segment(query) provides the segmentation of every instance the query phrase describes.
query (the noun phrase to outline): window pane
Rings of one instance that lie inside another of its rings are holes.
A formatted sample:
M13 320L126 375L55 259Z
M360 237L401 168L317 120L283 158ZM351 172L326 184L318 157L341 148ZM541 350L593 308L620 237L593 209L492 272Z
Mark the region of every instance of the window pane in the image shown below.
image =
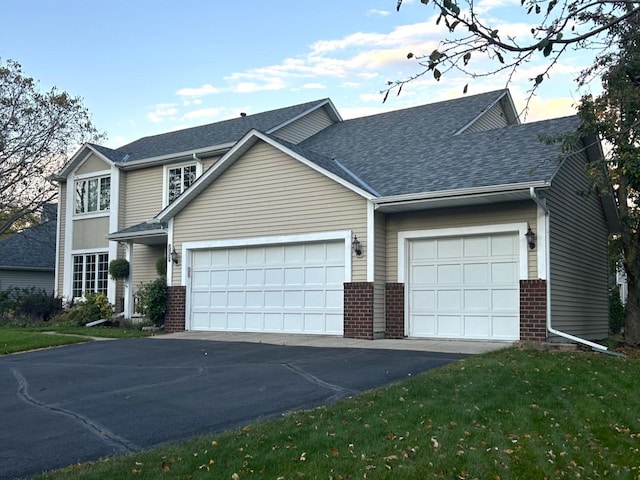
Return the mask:
M83 213L85 210L86 185L86 181L78 181L75 185L76 190L75 193L75 213Z
M170 204L180 195L181 191L181 168L169 169L168 182L168 193L169 197L168 200Z
M107 294L108 278L108 254L99 254L98 262L97 283L97 292Z
M73 273L72 296L74 298L81 297L83 293L82 291L83 281L83 256L73 256Z
M109 210L110 204L110 177L105 177L100 179L100 189L99 210L103 211L105 210Z
M96 283L96 257L95 253L90 255L86 255L85 259L85 292L94 292Z
M87 212L94 212L98 210L98 179L88 180L88 199Z
M190 166L184 167L183 181L184 189L188 188L195 180L196 178L196 167L197 166L194 165Z

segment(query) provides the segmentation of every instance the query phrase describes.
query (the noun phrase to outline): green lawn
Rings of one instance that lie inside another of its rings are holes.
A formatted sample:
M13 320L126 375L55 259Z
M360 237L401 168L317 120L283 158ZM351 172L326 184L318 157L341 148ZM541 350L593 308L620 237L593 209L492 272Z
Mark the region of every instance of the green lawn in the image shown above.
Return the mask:
M260 422L241 429L135 454L67 468L38 478L57 479L199 479L354 479L524 479L593 478L639 479L640 469L640 360L636 358L617 358L601 354L577 352L567 353L511 349L472 357L379 390L369 392L324 408L294 413L275 421Z
M51 325L44 325L36 327L17 327L13 328L7 327L0 328L0 355L81 342L91 341L90 337L127 338L150 335L135 328L72 327Z

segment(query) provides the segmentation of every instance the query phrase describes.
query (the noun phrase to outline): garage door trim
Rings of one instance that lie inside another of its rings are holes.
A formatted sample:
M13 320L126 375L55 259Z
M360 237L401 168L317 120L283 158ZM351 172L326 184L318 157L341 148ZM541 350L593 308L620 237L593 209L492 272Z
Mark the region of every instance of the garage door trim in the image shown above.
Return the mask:
M525 221L517 223L488 225L468 227L448 228L425 230L404 231L398 232L398 282L405 284L404 325L405 335L409 335L410 329L409 321L410 319L408 287L409 273L409 241L416 239L428 239L442 237L463 237L475 235L486 235L504 233L517 233L518 245L519 280L528 280L528 248L525 235L528 225Z
M182 246L181 262L183 266L181 282L186 286L185 313L186 320L185 325L185 330L191 330L192 325L191 298L191 285L190 281L192 260L192 252L196 250L219 249L238 247L264 246L271 245L280 245L326 241L344 241L344 263L345 277L344 282L350 282L352 273L351 241L352 231L345 231L321 232L304 234L271 236L201 241L185 242Z

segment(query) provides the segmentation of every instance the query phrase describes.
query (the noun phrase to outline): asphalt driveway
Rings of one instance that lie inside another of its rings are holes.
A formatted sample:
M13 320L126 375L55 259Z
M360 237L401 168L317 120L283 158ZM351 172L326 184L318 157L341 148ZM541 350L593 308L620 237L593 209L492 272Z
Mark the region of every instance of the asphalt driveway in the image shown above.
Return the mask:
M0 478L21 478L75 463L137 451L199 435L215 433L265 418L278 416L289 411L318 406L405 378L464 357L458 354L366 349L297 347L250 343L217 342L213 341L139 338L125 340L97 342L0 357Z

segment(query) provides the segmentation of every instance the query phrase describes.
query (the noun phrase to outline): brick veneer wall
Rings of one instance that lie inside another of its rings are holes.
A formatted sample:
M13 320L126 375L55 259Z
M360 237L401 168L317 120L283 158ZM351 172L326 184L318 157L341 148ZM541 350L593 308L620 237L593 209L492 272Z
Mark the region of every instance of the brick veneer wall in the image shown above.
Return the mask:
M546 281L541 279L535 280L520 280L520 340L525 341L543 342L547 339L546 320L547 295L546 288Z
M387 283L385 294L385 311L386 325L385 338L394 339L400 339L405 337L404 326L404 283Z
M344 284L344 337L362 339L373 340L374 294L373 282L348 282Z
M186 288L185 286L168 286L167 305L167 309L165 317L165 331L168 333L176 332L185 330Z

